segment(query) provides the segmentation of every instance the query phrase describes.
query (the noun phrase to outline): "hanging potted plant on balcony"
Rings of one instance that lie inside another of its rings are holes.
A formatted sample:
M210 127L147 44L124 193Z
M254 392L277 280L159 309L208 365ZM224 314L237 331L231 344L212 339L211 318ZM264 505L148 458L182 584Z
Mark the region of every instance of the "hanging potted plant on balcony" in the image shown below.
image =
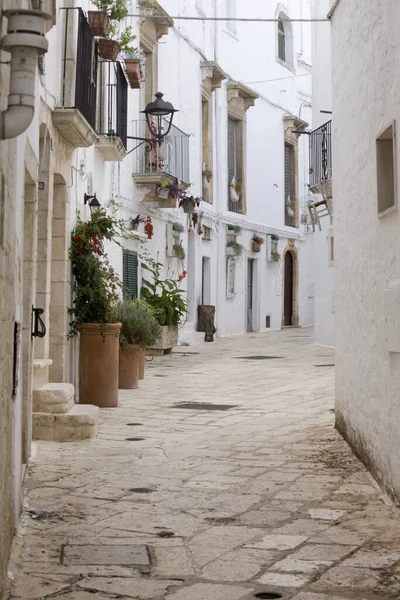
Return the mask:
M177 182L170 183L166 181L161 181L160 183L156 184L155 189L156 196L162 201L162 206L165 208L175 208L178 200L185 195L184 189L180 188Z
M184 212L188 214L190 214L194 212L196 206L199 207L202 200L203 199L199 197L189 196L185 194L185 195L181 196L180 200L179 201L179 207L182 207Z
M228 231L233 233L237 235L241 233L241 227L238 225L228 224L227 229Z
M240 243L235 240L231 240L227 242L226 247L226 254L229 256L240 256L242 253L244 248L243 247Z
M110 36L107 38L99 38L99 52L103 59L112 61L116 61L120 52L127 54L131 54L135 52L136 48L132 45L136 37L133 33L131 26L128 26L120 32L119 27L119 23L114 21L110 26Z
M184 290L180 289L179 285L185 278L188 272L184 271L179 275L177 280L173 279L160 280L160 272L164 265L148 258L148 262L142 263L142 269L148 270L152 281L142 278L142 285L141 296L150 306L156 319L161 326L161 334L156 343L151 346L151 350L159 351L163 353L170 353L172 349L178 342L178 326L182 318L186 315L188 303Z
M91 0L98 10L99 11L88 11L88 21L90 30L94 36L102 37L106 37L110 34L110 30L112 26L126 18L128 14L128 9L124 0Z
M144 222L146 221L145 217L139 214L134 218L131 218L131 230L133 231L137 231L140 224L146 223Z
M143 354L143 349L150 346L156 342L160 335L161 331L161 327L151 312L149 305L142 300L129 298L118 304L116 310L117 318L122 324L120 339L119 364L119 389L136 389L138 385L140 370Z
M261 246L264 242L264 239L254 234L252 240L252 251L256 253L260 252L261 248Z
M124 52L124 59L126 74L129 82L132 89L140 89L143 79L143 74L142 69L145 64L145 59L142 49L136 49L132 52Z
M186 256L185 251L181 243L179 244L174 244L173 248L175 256L179 259L179 260L184 261Z
M122 221L108 215L103 208L92 213L90 221L84 222L79 219L72 233L69 254L72 265L73 282L71 286L74 294L73 304L69 312L73 317L70 323L70 337L79 334L79 403L92 404L102 407L114 407L118 405L118 351L121 323L117 321L116 306L118 299L118 289L121 285L117 276L108 261L104 246L104 240L112 240L127 233Z

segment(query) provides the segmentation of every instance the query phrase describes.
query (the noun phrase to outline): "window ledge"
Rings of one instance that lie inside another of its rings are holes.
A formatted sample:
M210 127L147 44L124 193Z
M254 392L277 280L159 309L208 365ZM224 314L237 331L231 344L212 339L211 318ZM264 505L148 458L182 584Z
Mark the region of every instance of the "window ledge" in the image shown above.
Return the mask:
M276 62L278 63L292 72L295 73L296 71L293 65L291 65L283 60L277 56L276 57Z
M395 211L397 211L397 206L396 204L392 206L383 211L378 213L378 218L382 218L389 215Z

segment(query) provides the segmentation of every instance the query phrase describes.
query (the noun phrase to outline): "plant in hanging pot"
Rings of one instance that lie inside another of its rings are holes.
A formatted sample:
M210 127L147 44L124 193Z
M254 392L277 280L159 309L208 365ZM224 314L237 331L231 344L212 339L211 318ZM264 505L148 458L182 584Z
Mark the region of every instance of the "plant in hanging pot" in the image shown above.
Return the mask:
M133 45L133 42L136 37L133 33L132 27L130 26L125 27L121 32L118 22L111 22L110 27L110 33L108 38L99 38L99 52L103 59L112 61L116 61L121 51L122 53L129 54L133 54L136 49Z
M139 48L132 52L124 51L124 59L126 74L129 82L132 89L140 89L143 79L143 74L142 70L145 64L145 57L143 51Z
M185 195L181 196L180 200L179 201L179 207L182 207L184 212L188 214L190 214L194 212L196 206L199 207L202 200L202 198L198 197L191 196L185 194Z
M238 225L228 224L227 229L230 232L234 232L232 233L237 234L241 233L241 227Z
M178 233L182 233L184 230L184 226L180 223L175 222L172 227L173 231L177 232Z
M109 15L106 10L101 10L99 11L88 11L88 23L92 34L97 37L106 37L109 35L110 25L110 19Z
M177 258L182 261L184 261L186 256L185 251L185 250L182 245L183 244L175 244L173 247L174 253Z
M178 341L178 326L182 318L186 315L188 308L188 301L185 294L185 291L180 288L180 283L186 278L187 272L183 271L178 277L178 279L160 279L160 272L164 265L148 258L147 262L142 262L142 269L147 270L150 279L142 278L142 283L141 296L150 306L156 319L161 326L161 334L156 343L151 346L153 350L165 352L170 352Z
M275 262L279 262L281 257L279 253L280 252L274 251L271 253L272 259Z
M260 252L261 246L264 242L264 239L255 234L254 233L252 240L252 251L256 253Z
M126 298L116 306L117 319L122 323L120 338L119 365L119 389L137 389L141 363L143 356L143 350L156 342L160 335L161 331L161 327L153 315L151 310L148 304L142 300L138 299Z
M241 244L234 240L231 240L227 242L226 246L228 255L239 256L242 254L244 248Z
M90 221L84 222L79 219L71 234L71 243L69 254L72 265L73 280L71 285L74 296L72 306L69 312L72 316L70 324L70 337L79 334L80 347L79 352L79 399L81 403L92 404L102 407L113 407L118 405L118 347L121 324L117 321L116 310L118 298L118 290L121 286L120 281L108 261L104 246L105 239L111 241L127 233L123 222L107 214L103 208L92 213Z
M138 214L135 218L131 218L131 230L133 231L137 231L140 224L146 223L144 222L146 221L145 217L140 214Z

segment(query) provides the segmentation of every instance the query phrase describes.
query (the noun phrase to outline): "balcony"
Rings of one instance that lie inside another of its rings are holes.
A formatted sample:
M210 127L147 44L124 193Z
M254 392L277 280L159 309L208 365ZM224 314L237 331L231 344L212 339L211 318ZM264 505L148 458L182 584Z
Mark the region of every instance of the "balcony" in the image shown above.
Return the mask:
M318 194L323 194L327 199L332 198L332 136L331 132L332 122L331 120L310 133L310 166L309 187L312 192Z
M62 79L60 105L54 110L54 123L62 135L74 148L91 146L96 140L97 71L98 66L97 43L89 28L84 12L80 9L66 9L62 11L63 17L62 29L64 38L62 44Z
M99 94L97 124L96 129L99 137L96 143L96 148L103 157L105 161L121 161L126 155L127 136L128 84L121 64L118 62L101 61L99 64Z
M184 187L190 185L189 160L189 136L175 126L172 126L169 134L160 145L155 142L143 143L139 144L133 151L133 176L136 184L147 188L146 201L155 200L154 195L154 186L162 180L165 180L171 183L176 180ZM132 137L149 138L149 131L145 120L140 120L132 122Z

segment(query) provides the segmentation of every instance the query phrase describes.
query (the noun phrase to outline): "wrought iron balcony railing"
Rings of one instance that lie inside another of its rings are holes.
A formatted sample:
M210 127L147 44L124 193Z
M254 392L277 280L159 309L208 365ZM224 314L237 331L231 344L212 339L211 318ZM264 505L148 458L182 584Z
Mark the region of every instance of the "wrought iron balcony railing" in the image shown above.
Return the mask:
M318 186L321 182L325 182L331 179L332 175L332 141L331 128L332 122L331 120L310 133L310 169L309 184L310 188Z
M155 142L151 144L141 144L133 150L134 162L134 174L143 175L149 174L166 173L178 179L178 181L188 184L190 183L189 154L189 136L174 125L172 125L170 133L160 145ZM137 120L132 122L132 137L149 138L149 131L145 120Z
M97 48L97 41L91 32L85 15L82 9L68 8L64 11L64 37L62 53L62 71L61 104L62 108L74 108L79 110L94 131L96 126L97 82L98 59ZM78 13L78 21L76 25L76 9Z
M128 101L128 84L121 64L118 62L101 61L99 67L99 84L100 92L99 96L97 126L96 130L99 135L113 136L118 135L126 148L127 144L127 123Z

